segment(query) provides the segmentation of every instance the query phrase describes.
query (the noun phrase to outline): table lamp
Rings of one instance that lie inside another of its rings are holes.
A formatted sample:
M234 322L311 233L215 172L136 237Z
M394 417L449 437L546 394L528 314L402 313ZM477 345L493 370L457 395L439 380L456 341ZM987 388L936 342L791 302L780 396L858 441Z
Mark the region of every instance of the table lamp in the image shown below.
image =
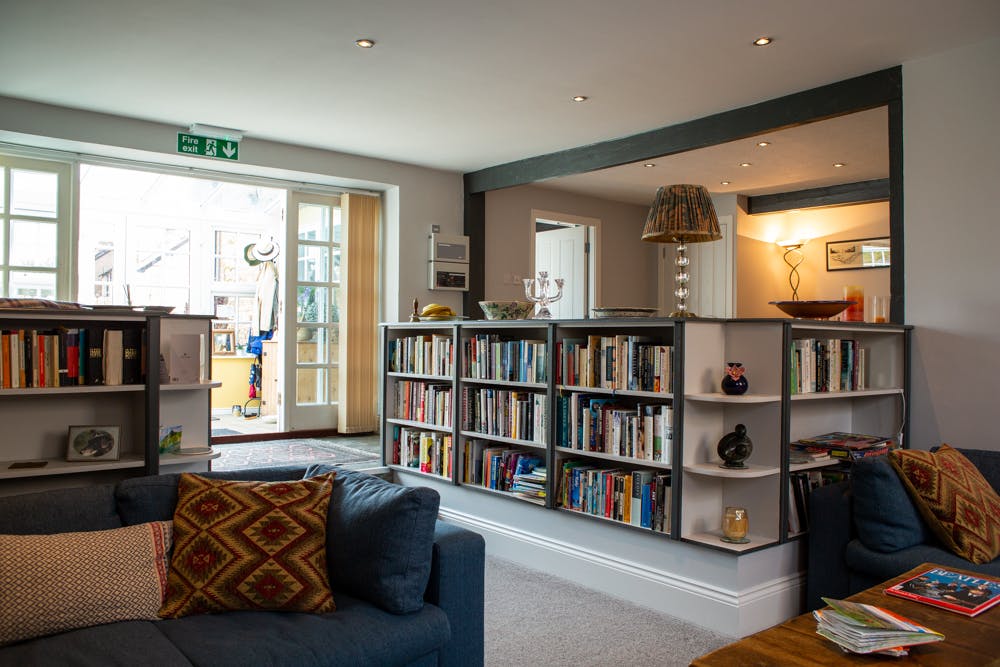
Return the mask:
M789 280L789 284L792 290L792 300L799 300L797 289L800 283L800 277L798 271L798 266L804 261L804 254L801 249L806 242L805 240L792 239L775 241L777 245L785 250L783 255L783 259L790 268Z
M670 317L696 317L695 313L690 312L686 302L690 292L688 286L690 279L688 268L690 260L686 253L688 243L714 241L722 238L715 209L708 191L704 186L680 184L660 187L647 217L641 239L645 241L660 243L676 243L676 267L675 282L676 310L670 313Z

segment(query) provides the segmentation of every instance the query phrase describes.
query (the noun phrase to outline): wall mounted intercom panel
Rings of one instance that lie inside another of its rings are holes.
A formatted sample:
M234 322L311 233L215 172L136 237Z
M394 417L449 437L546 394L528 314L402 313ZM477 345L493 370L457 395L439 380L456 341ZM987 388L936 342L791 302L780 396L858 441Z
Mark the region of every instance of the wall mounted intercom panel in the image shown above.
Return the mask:
M432 233L429 238L429 289L437 290L468 291L469 271L469 237Z

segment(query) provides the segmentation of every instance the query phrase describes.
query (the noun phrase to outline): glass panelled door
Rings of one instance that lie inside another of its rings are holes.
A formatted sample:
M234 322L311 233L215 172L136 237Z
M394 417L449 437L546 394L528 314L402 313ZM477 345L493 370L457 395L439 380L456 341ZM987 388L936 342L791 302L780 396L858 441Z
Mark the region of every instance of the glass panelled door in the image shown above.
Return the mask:
M287 236L286 273L289 277L285 292L285 351L284 396L295 399L284 401L285 409L284 431L335 428L337 416L340 321L341 211L338 197L311 195L291 192Z

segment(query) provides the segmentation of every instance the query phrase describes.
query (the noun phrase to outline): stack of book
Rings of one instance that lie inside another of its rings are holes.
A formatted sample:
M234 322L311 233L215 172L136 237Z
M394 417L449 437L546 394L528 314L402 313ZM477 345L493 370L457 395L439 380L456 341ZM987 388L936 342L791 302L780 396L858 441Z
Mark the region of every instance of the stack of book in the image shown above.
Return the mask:
M790 444L790 456L793 462L800 462L804 458L812 460L825 460L821 457L828 456L833 459L851 462L863 458L884 455L893 449L894 442L891 437L868 435L843 432L833 432L800 439Z
M833 599L821 598L831 608L813 611L817 623L817 633L834 642L847 652L862 654L876 653L897 656L907 656L909 647L944 640L944 635L888 610L876 606Z

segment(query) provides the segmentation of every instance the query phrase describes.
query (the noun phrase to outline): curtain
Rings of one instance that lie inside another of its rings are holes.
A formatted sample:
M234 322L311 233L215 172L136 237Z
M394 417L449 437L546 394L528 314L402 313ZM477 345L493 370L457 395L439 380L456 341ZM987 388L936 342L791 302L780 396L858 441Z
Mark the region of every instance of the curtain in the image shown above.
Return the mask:
M378 376L378 348L379 258L380 198L355 194L341 196L342 228L341 293L344 310L340 334L338 418L338 431L342 433L373 432L377 430Z

